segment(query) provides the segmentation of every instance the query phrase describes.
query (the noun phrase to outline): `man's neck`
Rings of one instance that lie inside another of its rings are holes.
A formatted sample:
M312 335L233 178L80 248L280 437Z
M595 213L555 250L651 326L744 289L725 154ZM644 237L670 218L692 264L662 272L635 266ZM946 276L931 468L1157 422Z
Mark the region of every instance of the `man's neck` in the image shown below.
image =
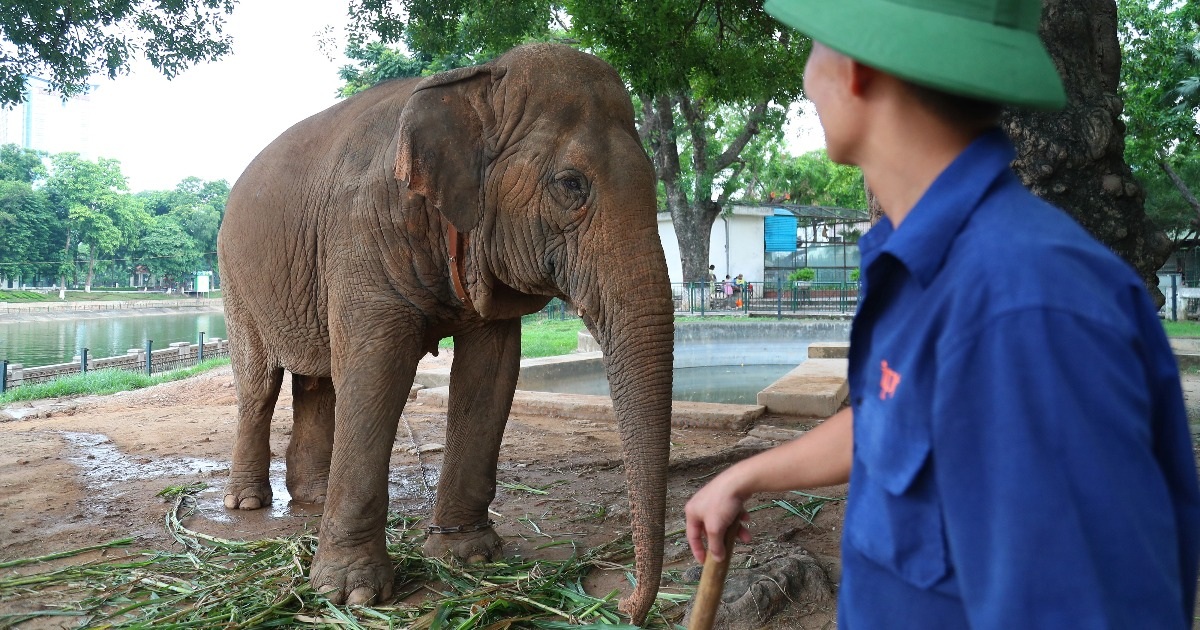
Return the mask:
M895 116L878 125L869 140L869 148L861 154L859 163L863 171L866 182L878 199L885 215L897 229L939 175L980 134L968 133L950 127L922 112L911 115Z

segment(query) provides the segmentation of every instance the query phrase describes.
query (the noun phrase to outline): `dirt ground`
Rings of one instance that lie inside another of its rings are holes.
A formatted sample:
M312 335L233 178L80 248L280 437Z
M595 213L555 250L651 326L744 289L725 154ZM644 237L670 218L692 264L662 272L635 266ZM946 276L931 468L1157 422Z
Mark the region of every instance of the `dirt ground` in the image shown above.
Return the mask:
M186 526L221 538L252 539L288 534L319 525L312 514L288 505L282 458L290 433L291 396L287 378L278 403L272 433L275 504L253 513L225 511L221 500L237 418L231 370L225 368L188 380L110 396L51 401L11 408L25 417L0 423L0 561L61 551L134 535L140 548L171 548L162 524L169 504L154 495L167 486L203 481L212 486L199 495L199 509ZM558 417L516 416L510 420L502 449L499 482L549 488L544 496L501 487L492 508L508 554L530 557L560 557L570 552L570 546L534 549L554 540L574 540L590 546L610 541L629 529L618 433L612 424ZM391 509L411 515L428 515L441 461L445 413L410 402L400 425L391 460ZM667 532L683 528L683 503L705 480L728 464L768 445L762 441L739 445L746 436L740 433L678 428L672 433ZM818 557L837 557L843 504L825 504L812 524L775 506L753 512L754 545L738 546L734 567L762 562L803 549ZM675 590L695 574L695 563L682 536L667 538L665 590ZM832 628L834 601L825 601L795 610L770 625L779 628ZM597 571L586 586L600 595L616 587L629 590L622 571ZM1185 385L1192 417L1200 416L1200 376L1186 376ZM769 416L760 423L796 426L796 419ZM757 497L752 505L770 504L775 498L804 499L783 494ZM844 497L845 486L813 491L828 497ZM448 365L449 352L426 361ZM0 604L0 613L13 612L17 603Z

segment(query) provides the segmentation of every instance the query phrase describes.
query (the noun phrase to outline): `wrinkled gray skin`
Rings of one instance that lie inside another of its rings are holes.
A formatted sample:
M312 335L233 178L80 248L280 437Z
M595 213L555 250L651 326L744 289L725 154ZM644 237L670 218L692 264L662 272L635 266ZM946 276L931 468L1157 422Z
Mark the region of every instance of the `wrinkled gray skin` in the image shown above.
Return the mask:
M455 343L444 461L431 523L446 527L484 523L494 494L498 453L519 370L521 315L536 312L556 295L575 304L603 349L626 462L638 585L621 609L641 624L656 594L662 564L665 486L669 439L673 314L665 257L657 234L654 176L635 130L630 99L614 69L596 58L562 46L540 44L516 48L488 65L380 85L293 126L257 156L233 188L217 245L239 403L239 421L225 505L232 509L257 509L270 503L268 428L285 369L293 374L294 428L286 456L288 490L296 501L326 503L310 582L336 602L367 603L390 599L393 573L383 535L388 501L388 463L400 416L420 358L450 335ZM424 552L474 561L496 557L502 542L490 527L472 533L430 535ZM447 224L469 236L464 273L473 310L455 296L450 277Z

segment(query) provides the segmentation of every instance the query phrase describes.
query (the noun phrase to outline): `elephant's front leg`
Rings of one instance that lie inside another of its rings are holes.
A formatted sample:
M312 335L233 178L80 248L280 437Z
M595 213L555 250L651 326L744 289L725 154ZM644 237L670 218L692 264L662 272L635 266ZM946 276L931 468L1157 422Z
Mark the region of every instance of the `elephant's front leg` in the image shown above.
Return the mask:
M490 323L481 329L455 337L446 434L446 446L432 522L424 549L427 556L440 557L449 553L458 559L473 562L493 559L500 556L502 541L490 525L487 510L495 495L498 455L520 368L520 319Z
M390 457L398 423L421 353L419 344L389 339L360 339L339 346L347 356L335 357L334 380L336 391L333 449L325 508L320 525L319 540L311 571L311 585L335 603L362 604L386 600L391 597L394 569L386 551L384 531L388 505L388 474Z

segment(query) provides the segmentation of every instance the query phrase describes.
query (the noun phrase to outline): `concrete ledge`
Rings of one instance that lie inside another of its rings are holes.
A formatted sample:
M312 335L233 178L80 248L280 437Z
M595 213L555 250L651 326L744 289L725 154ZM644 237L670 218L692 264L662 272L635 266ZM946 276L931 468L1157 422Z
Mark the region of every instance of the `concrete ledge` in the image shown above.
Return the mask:
M811 417L828 417L837 411L848 396L848 359L809 359L762 391L757 395L757 402L773 414L778 414Z
M511 413L547 415L612 422L616 420L611 399L606 396L599 396L537 392L516 390ZM736 405L672 401L672 426L679 428L701 428L743 431L765 413L766 409L759 405ZM415 398L417 403L437 408L445 408L448 403L448 387L434 387L420 390Z
M808 356L811 359L848 359L850 345L849 342L814 342L809 345Z
M589 372L602 362L602 352L578 352L572 354L522 360L517 385L519 390L526 378L540 380ZM414 382L428 388L434 388L448 386L450 381L451 367L418 370Z

